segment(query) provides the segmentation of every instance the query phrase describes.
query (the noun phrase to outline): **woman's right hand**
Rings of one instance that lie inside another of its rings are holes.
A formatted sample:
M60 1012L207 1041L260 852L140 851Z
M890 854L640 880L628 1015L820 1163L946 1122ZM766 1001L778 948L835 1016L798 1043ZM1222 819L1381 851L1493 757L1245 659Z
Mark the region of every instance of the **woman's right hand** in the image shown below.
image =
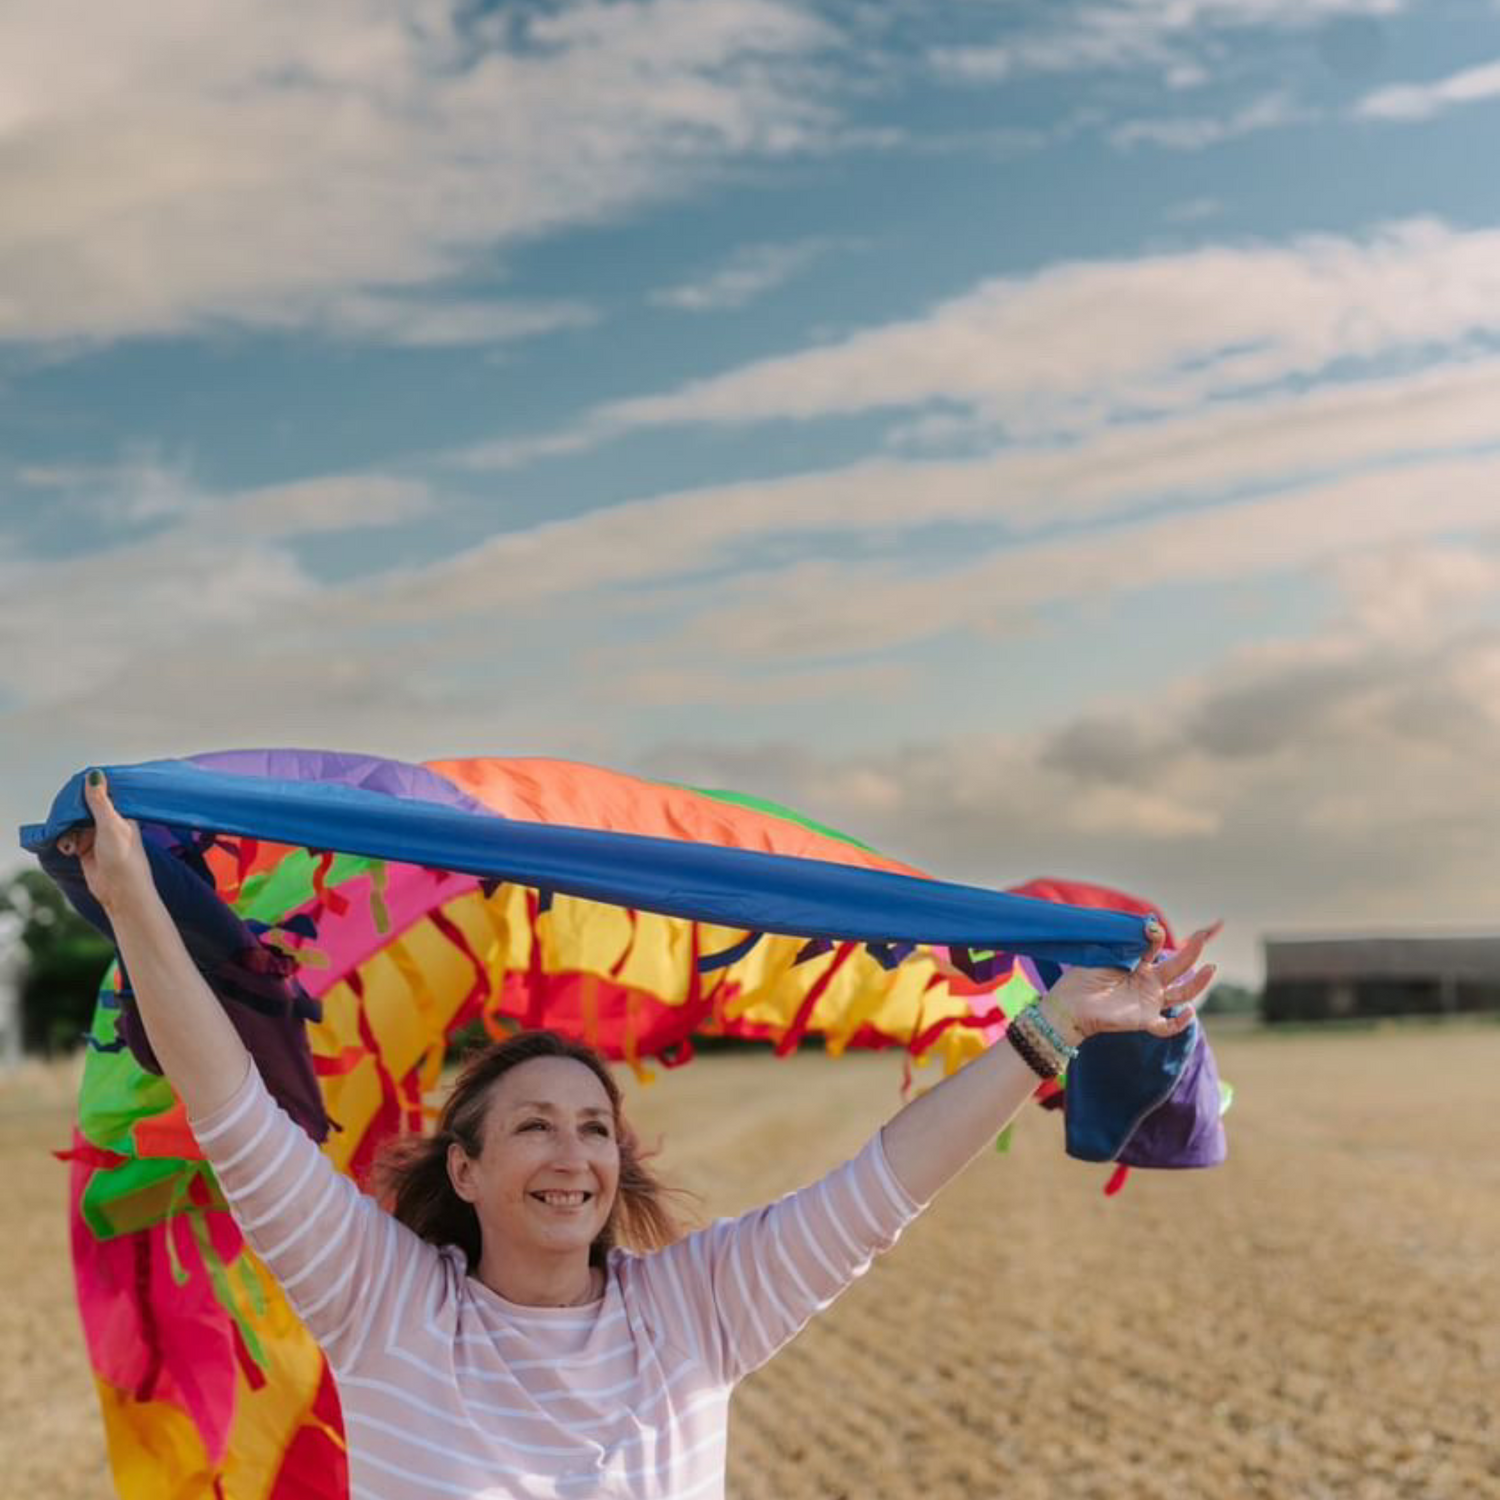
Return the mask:
M119 815L110 798L103 771L91 771L85 781L84 796L94 819L94 826L80 826L62 835L57 842L58 851L65 856L78 856L89 891L108 913L117 910L134 896L153 889L154 883L137 824Z

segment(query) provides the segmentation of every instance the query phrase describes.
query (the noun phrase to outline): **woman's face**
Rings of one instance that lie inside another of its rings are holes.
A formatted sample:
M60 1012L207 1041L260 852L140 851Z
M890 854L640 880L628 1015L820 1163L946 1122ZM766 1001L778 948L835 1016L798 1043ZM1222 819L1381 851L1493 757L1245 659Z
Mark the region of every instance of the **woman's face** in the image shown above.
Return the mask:
M618 1184L620 1164L613 1109L603 1084L587 1066L570 1058L534 1058L505 1072L490 1091L479 1157L470 1159L457 1145L450 1148L449 1167L456 1191L476 1208L485 1241L496 1235L509 1253L556 1254L588 1249L609 1220Z

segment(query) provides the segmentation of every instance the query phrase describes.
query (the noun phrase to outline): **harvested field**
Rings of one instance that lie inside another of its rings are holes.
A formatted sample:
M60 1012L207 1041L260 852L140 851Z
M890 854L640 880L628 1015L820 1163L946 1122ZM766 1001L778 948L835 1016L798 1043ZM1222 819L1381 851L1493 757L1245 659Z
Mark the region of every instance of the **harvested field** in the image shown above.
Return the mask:
M1222 1071L1237 1085L1230 1164L1208 1174L1134 1174L1119 1199L1101 1196L1105 1172L1062 1158L1057 1119L1030 1111L1009 1155L984 1154L868 1277L739 1391L734 1410L730 1493L738 1500L867 1500L972 1497L1197 1500L1500 1496L1500 1161L1494 1103L1500 1071L1500 1027L1461 1026L1359 1032L1217 1035ZM65 1142L71 1078L33 1067L0 1083L0 1152L7 1198L2 1272L13 1293L0 1312L0 1494L100 1500L112 1493L72 1304L63 1212L64 1170L46 1151ZM807 1054L779 1064L763 1056L708 1057L632 1096L643 1134L665 1136L664 1171L702 1195L707 1213L731 1212L783 1191L854 1150L896 1103L898 1064L886 1056L828 1060Z

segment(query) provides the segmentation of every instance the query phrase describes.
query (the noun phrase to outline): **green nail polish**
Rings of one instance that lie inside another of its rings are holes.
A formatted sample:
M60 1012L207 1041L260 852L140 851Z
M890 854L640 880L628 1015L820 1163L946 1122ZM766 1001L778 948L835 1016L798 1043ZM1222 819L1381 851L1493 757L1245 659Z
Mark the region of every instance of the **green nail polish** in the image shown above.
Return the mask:
M89 771L87 779L89 784L96 787L100 785L104 779L101 771L97 769L93 769Z

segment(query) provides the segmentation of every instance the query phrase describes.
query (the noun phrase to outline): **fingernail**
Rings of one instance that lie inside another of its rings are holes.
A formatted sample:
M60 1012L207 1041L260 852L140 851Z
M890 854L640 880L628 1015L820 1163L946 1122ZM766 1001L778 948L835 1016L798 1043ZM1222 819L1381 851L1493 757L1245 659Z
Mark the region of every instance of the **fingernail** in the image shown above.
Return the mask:
M88 773L87 778L89 785L97 787L102 784L103 778L102 772L97 769L91 769Z

